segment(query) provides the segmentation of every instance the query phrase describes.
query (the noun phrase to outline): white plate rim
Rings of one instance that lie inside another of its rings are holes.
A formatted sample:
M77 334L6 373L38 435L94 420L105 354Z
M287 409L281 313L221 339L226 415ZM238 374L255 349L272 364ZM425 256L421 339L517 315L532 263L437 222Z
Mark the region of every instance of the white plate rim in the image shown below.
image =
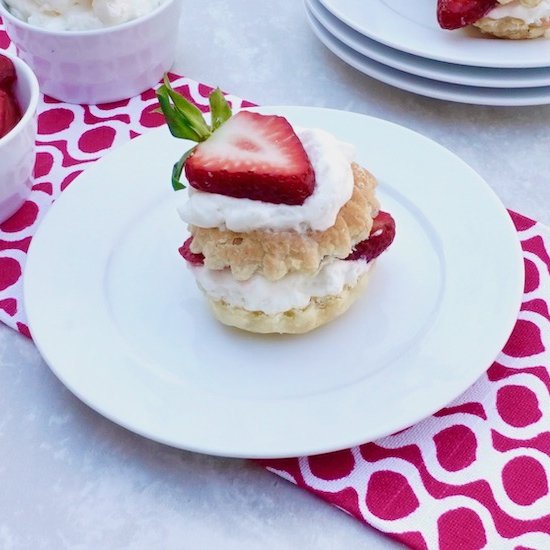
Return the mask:
M354 10L358 7L359 3L342 6L342 3L350 0L320 0L327 10L360 33L387 46L418 56L444 62L481 67L504 68L533 68L550 66L550 54L542 55L537 51L541 44L539 40L525 41L476 39L475 46L484 41L481 51L475 48L472 38L468 36L464 30L452 31L426 29L418 25L411 26L405 18L397 25L392 25L392 19L400 16L380 0L373 0L369 5L368 13ZM378 27L371 25L369 21L379 21L387 19L387 24ZM543 43L546 48L550 48L550 43ZM408 30L409 34L403 33L404 28ZM533 55L530 59L526 53ZM434 18L435 16L435 0L434 1Z
M319 0L305 0L306 7L323 27L336 38L359 53L389 67L418 76L444 82L470 86L496 88L526 88L546 86L550 86L550 68L514 69L497 69L490 67L478 67L448 63L414 55L384 45L361 34L328 11Z
M236 448L234 442L206 447L200 444L152 432L98 404L98 395L89 395L89 388L79 386L80 374L75 375L74 364L79 358L78 351L72 350L76 355L62 365L56 364L51 355L58 348L51 342L46 341L42 332L51 320L50 316L42 309L44 296L40 294L42 272L47 263L39 256L48 250L48 232L63 204L72 200L73 195L77 196L85 181L93 177L94 172L101 169L101 160L80 176L53 206L49 214L42 223L30 247L24 281L24 292L30 328L38 348L54 373L74 394L91 407L113 421L145 437L180 448L216 455L250 458L278 458L327 452L357 445L396 431L414 423L439 409L471 385L490 364L505 343L515 323L523 292L523 266L521 250L514 227L506 211L496 196L477 174L457 157L436 143L412 131L389 122L359 114L316 108L274 106L258 108L261 112L281 114L302 124L302 118L318 120L330 120L335 124L369 124L376 128L403 136L415 143L434 151L469 175L471 179L463 184L472 192L478 193L485 206L490 208L495 216L493 221L498 228L500 237L507 234L505 257L516 265L516 270L512 269L510 275L511 286L514 290L505 305L506 315L498 318L499 330L493 332L490 338L493 349L483 351L483 365L478 364L475 369L448 393L424 406L413 419L410 415L404 425L401 419L388 430L388 426L381 432L372 431L368 437L363 426L352 426L353 436L336 434L328 437L336 443L318 442L320 434L313 434L313 440L307 440L308 434L300 433L300 444L287 447L285 441L275 441L271 448L257 448L254 442L238 441ZM137 140L153 139L161 129L152 131ZM343 411L349 422L350 411ZM347 431L350 425L341 425ZM50 271L55 274L55 268L49 267ZM50 293L45 299L52 299ZM36 325L39 320L42 326Z
M308 9L307 16L312 30L319 40L335 55L343 61L357 70L384 83L406 91L432 98L474 105L505 107L536 106L550 104L550 86L530 88L497 88L465 86L443 82L422 77L395 69L361 54L341 41L333 35L316 19Z

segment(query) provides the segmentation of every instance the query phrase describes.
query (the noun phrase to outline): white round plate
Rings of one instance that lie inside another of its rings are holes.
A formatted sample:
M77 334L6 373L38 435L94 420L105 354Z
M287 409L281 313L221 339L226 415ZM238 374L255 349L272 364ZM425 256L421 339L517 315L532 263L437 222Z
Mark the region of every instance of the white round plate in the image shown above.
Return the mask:
M407 91L433 98L469 104L500 106L521 106L544 105L550 103L550 86L531 88L496 88L465 86L424 78L387 66L359 53L342 42L328 31L315 17L308 7L306 11L312 29L321 42L338 57L356 69L382 82Z
M386 46L361 34L341 21L325 8L319 0L306 0L306 5L317 20L328 32L345 44L359 53L387 66L415 75L444 82L473 86L501 88L520 88L550 86L550 67L529 69L500 69L480 67L474 67L441 62L403 52Z
M523 285L523 261L517 235L505 209L484 181L460 159L429 139L391 123L357 114L316 108L266 107L259 112L283 114L295 125L321 127L356 145L358 161L373 171L380 180L379 195L384 208L395 216L398 234L392 248L380 258L364 295L342 318L304 336L261 336L230 329L214 320L177 250L187 233L175 210L187 193L170 190L170 166L190 144L172 138L165 128L154 130L109 154L89 168L66 190L43 221L30 247L24 283L25 301L32 335L43 357L63 383L87 404L112 420L144 436L180 448L233 457L284 457L327 452L370 441L407 427L439 409L470 386L491 364L511 333L519 309Z
M439 27L436 17L436 0L370 0L366 2L355 0L320 0L323 5L338 18L365 36L389 46L414 55L445 62L465 65L500 68L519 68L550 67L550 40L541 39L529 40L502 40L485 37L474 29L463 29L452 31L444 30Z

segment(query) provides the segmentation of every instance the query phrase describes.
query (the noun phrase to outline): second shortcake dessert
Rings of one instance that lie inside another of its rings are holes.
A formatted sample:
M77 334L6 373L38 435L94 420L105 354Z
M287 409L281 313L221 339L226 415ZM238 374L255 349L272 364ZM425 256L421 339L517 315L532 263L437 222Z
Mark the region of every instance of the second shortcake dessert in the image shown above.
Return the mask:
M438 20L441 27L448 30L461 28L472 25L486 34L500 38L513 39L529 39L550 36L550 0L438 0Z

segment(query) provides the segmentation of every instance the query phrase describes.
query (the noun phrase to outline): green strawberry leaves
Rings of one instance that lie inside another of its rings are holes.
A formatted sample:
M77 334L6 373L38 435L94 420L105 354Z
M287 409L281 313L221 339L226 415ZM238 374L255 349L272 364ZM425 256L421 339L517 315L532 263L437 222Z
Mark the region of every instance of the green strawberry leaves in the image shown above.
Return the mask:
M173 89L167 77L165 75L164 83L157 92L157 96L162 110L171 132L174 137L192 140L198 142L204 141L211 135L211 131L204 118L200 110Z
M216 88L209 96L209 100L211 115L211 130L214 131L217 129L232 116L231 108L228 104L220 89Z
M231 108L219 88L209 94L209 100L211 116L211 125L207 123L201 111L184 97L173 89L166 74L163 83L156 93L160 107L172 135L177 138L185 139L199 143L208 139L212 134L217 129L232 116ZM172 175L172 187L176 190L184 189L185 185L181 183L180 178L186 161L195 149L194 146L183 155L173 168Z
M190 156L196 147L193 147L185 153L182 156L176 164L174 164L172 172L172 186L175 191L185 189L186 185L182 184L180 180L184 165L189 156Z

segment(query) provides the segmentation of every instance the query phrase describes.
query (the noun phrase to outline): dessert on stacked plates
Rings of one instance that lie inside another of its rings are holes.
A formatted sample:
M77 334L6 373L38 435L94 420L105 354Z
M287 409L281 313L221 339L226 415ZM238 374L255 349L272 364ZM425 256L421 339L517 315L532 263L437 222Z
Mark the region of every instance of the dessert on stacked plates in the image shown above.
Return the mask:
M393 86L429 97L471 104L513 106L550 104L550 0L474 0L466 3L458 0L425 0L414 2L407 0L372 0L366 10L364 3L354 0L305 0L306 13L313 31L326 47L348 64L368 75Z

